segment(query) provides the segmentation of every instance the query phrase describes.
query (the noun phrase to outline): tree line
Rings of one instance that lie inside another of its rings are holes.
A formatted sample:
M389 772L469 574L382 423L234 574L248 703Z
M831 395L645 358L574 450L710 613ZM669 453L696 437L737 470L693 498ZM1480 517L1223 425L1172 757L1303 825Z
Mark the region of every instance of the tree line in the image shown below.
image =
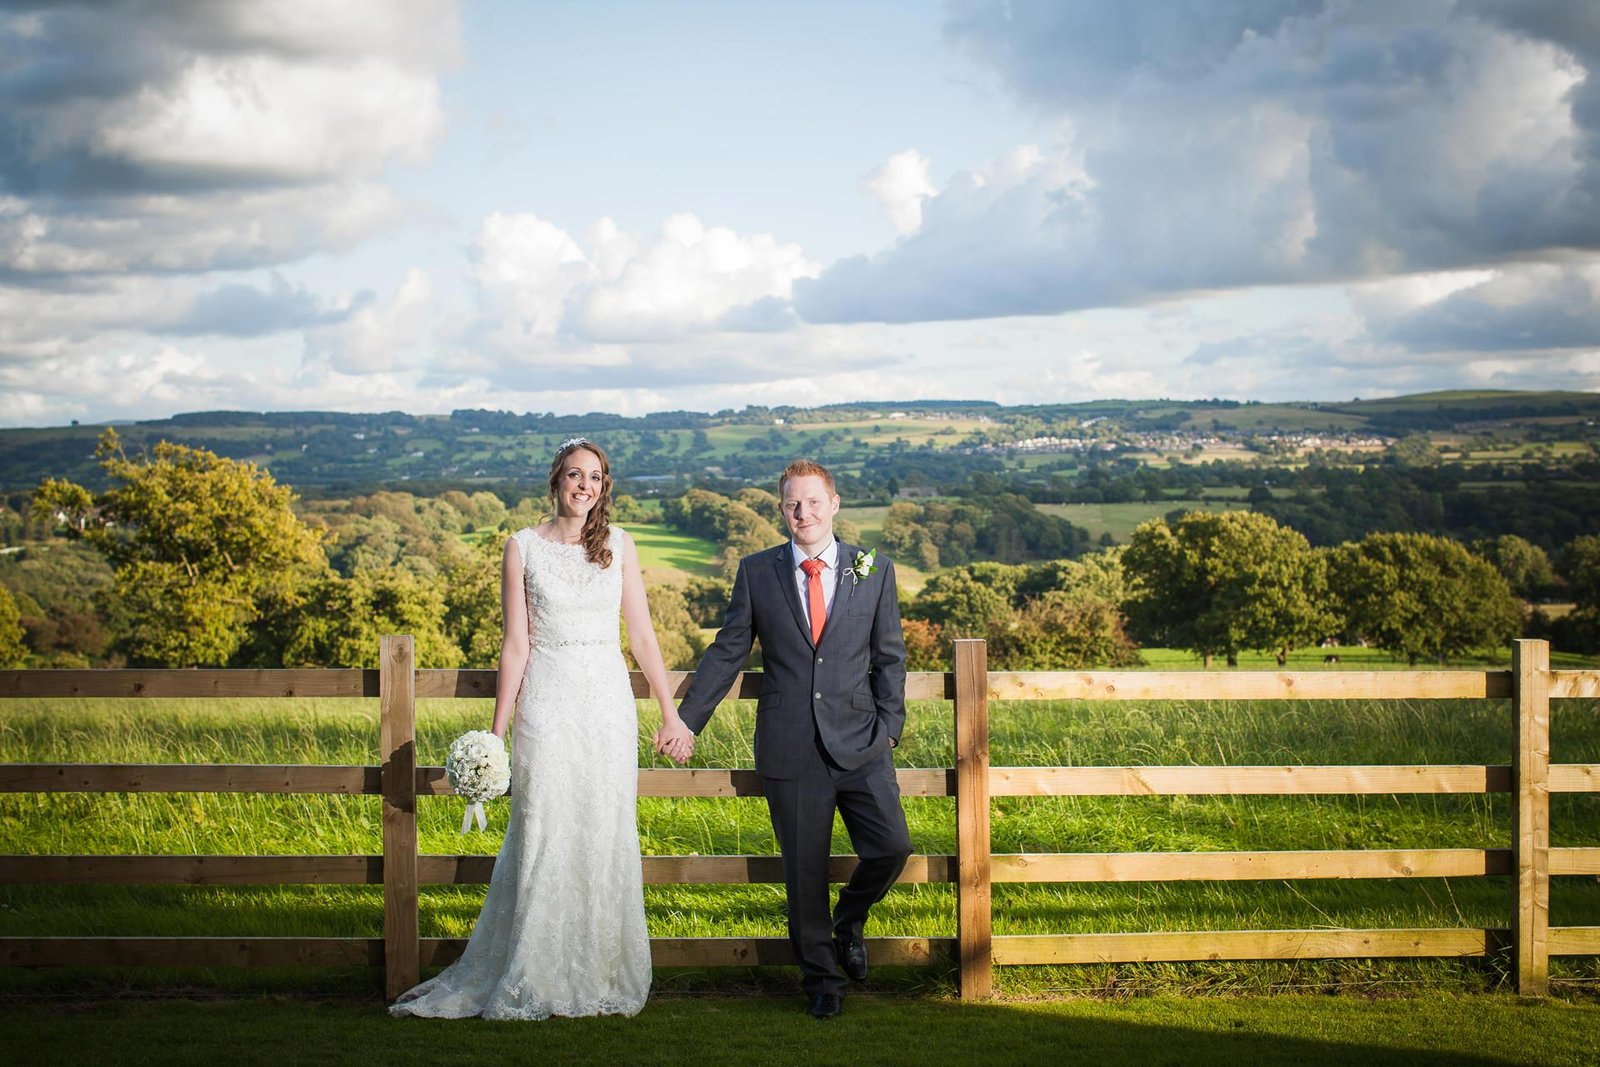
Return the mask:
M1059 669L1136 665L1140 644L1189 650L1210 666L1214 658L1235 666L1242 652L1271 653L1281 665L1296 648L1324 644L1370 644L1416 664L1501 648L1520 633L1550 637L1562 648L1586 651L1600 647L1600 537L1579 537L1562 557L1562 576L1541 548L1511 534L1469 545L1429 534L1382 532L1323 549L1264 513L1194 512L1146 522L1135 529L1131 543L1070 561L1015 565L976 563L935 575L906 607L907 638L914 665L927 669L947 668L949 639L980 636L989 640L991 662L1006 669ZM1527 601L1564 577L1577 610L1554 621Z
M498 561L508 532L540 521L546 502L533 496L509 504L493 494L452 491L430 499L387 491L349 500L305 503L254 464L166 441L130 457L114 431L103 433L96 453L110 487L96 494L72 482L48 479L33 493L31 524L65 533L72 543L44 555L16 597L0 585L0 665L262 666L371 665L381 633L411 632L425 666L493 665L499 645ZM1429 534L1384 532L1322 547L1265 512L1185 513L1142 524L1127 547L1090 553L1085 531L1039 511L1024 496L992 486L957 500L895 502L885 516L880 547L920 569L945 568L902 606L913 667L940 667L953 637L985 636L995 665L1019 670L1134 665L1140 644L1183 648L1232 663L1243 651L1287 652L1328 638L1363 639L1416 663L1503 644L1520 630L1544 633L1566 649L1600 646L1600 537L1579 536L1555 559L1526 538L1505 534L1468 544ZM703 631L718 624L737 559L783 540L774 494L748 486L729 495L696 488L661 505L665 522L723 546L717 576L649 589L668 663L690 667L703 650ZM1578 604L1571 616L1553 621L1523 605L1562 584ZM645 517L639 502L620 495L612 515L622 523ZM860 532L840 520L839 537L859 544Z

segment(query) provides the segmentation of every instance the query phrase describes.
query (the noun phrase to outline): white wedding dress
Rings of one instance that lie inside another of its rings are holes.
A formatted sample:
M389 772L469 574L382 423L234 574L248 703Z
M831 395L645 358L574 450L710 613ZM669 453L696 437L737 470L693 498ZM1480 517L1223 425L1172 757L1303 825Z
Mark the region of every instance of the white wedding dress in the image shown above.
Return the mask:
M604 570L588 562L582 546L548 541L527 528L513 535L522 556L532 638L530 655L512 727L512 810L483 908L461 959L400 997L390 1010L393 1015L517 1019L637 1013L645 1004L651 979L651 954L644 913L637 822L637 709L619 643L622 555L621 532L611 527L612 564Z

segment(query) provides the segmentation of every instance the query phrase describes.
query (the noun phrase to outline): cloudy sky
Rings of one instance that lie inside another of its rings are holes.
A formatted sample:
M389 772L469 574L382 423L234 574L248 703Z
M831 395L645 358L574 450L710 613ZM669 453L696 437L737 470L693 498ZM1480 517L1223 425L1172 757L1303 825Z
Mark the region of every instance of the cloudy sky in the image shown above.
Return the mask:
M1130 397L1344 399L1444 387L1600 389L1600 5L1572 0L1219 0L1126 4L1063 0L769 4L726 2L451 3L447 0L0 1L0 426L151 417L202 409L642 411L868 399L979 398L1011 403Z

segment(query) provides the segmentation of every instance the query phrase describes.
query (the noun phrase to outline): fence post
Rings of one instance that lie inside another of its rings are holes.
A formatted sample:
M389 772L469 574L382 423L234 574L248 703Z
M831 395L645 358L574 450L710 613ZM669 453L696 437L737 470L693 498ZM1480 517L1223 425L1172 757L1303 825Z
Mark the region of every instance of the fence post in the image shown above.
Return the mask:
M1513 940L1517 989L1522 995L1541 996L1548 994L1549 966L1548 940L1550 811L1548 782L1550 751L1549 644L1543 640L1516 640L1513 651L1513 705L1516 728L1516 741L1512 767L1515 811L1513 851L1517 877L1514 893Z
M385 991L390 1002L420 981L420 939L417 869L415 712L414 648L412 636L383 636L380 648L380 733L383 843Z
M955 694L954 709L956 768L957 848L957 934L961 1000L986 999L992 995L993 984L991 926L991 872L988 691L985 640L963 639L954 641Z

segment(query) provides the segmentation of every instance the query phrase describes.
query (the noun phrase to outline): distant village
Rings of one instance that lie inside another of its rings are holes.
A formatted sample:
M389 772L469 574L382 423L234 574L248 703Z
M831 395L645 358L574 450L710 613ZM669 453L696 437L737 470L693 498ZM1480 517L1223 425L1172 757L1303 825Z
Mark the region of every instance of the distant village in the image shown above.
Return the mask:
M1043 435L1002 442L985 443L958 450L970 454L1133 452L1181 453L1206 451L1232 447L1267 452L1292 452L1333 449L1358 451L1381 450L1392 445L1395 438L1368 433L1220 431L1193 432L1171 431L1150 432L1118 431L1104 436L1065 436ZM1084 423L1085 429L1100 419Z

